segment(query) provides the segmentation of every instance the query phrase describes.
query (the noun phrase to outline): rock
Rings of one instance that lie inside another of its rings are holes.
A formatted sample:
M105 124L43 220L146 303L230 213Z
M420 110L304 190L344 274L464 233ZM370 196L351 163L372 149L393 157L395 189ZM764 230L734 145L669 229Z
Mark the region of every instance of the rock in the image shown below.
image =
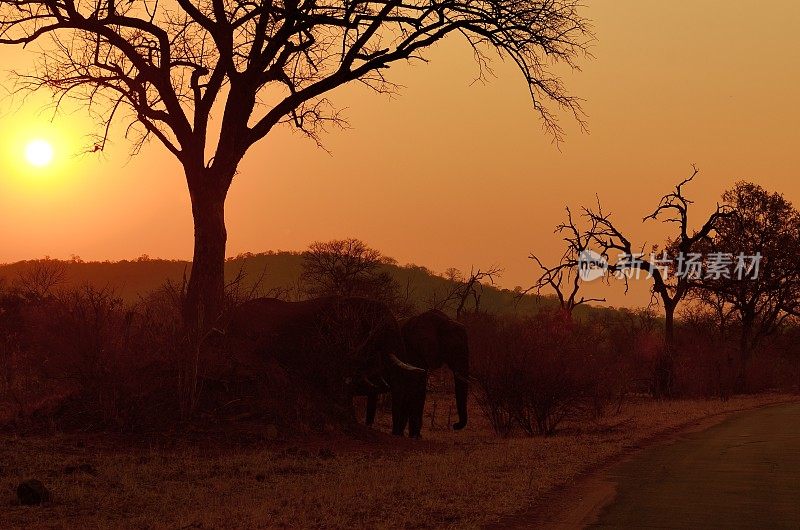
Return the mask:
M40 505L49 502L51 499L51 495L48 489L38 479L28 479L18 485L16 493L20 504L25 506Z
M255 476L255 480L259 482L263 482L266 480L266 476L264 473L260 473Z

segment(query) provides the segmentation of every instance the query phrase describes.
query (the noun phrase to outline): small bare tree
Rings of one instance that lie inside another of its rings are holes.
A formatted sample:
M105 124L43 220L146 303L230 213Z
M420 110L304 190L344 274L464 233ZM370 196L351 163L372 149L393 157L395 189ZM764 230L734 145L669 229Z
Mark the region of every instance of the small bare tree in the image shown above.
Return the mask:
M487 71L490 54L498 51L516 64L529 87L533 105L556 141L563 137L553 107L567 111L583 124L579 102L569 95L550 67L557 62L577 69L576 60L585 53L592 37L588 23L580 14L581 0L346 0L325 2L314 0L145 0L137 1L99 0L1 0L0 5L0 45L40 44L41 58L32 74L20 76L23 89L52 91L56 107L68 96L86 106L102 128L90 151L103 150L113 122L119 118L134 141L134 154L153 136L182 163L191 201L195 230L193 267L187 288L185 315L190 329L211 327L221 311L224 294L224 264L227 235L224 218L225 199L240 162L250 148L281 124L288 124L319 143L324 128L343 123L340 115L325 96L342 85L357 81L383 94L397 89L385 76L392 64L422 58L424 50L450 35L463 36L471 47L482 74ZM212 127L212 111L216 111L219 127Z
M537 255L532 254L528 257L535 261L542 272L535 284L530 288L520 292L520 296L535 290L537 294L541 294L542 290L548 288L553 290L558 298L562 314L567 321L571 320L573 312L577 306L593 302L604 302L606 298L587 298L579 295L581 284L580 268L584 263L594 237L594 232L597 226L596 221L592 220L590 226L586 229L580 229L574 222L571 211L568 206L566 210L567 220L557 226L555 232L562 235L566 248L558 264L551 267L545 265Z
M494 285L495 279L502 274L502 269L494 266L484 270L480 268L476 269L472 267L469 276L464 276L457 268L448 268L443 275L449 282L448 290L440 298L435 293L429 304L434 309L443 310L447 308L452 308L456 314L456 318L460 319L466 311L471 299L474 312L479 312L485 282Z

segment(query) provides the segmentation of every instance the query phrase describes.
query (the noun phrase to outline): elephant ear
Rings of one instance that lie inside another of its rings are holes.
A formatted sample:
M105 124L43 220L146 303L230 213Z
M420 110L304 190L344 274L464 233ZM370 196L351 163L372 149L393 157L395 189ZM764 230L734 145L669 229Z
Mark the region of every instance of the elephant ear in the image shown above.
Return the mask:
M468 341L465 327L459 323L449 319L448 322L443 323L439 336L441 356L441 361L454 371L464 374L468 376L469 372L469 352Z
M429 313L423 313L409 322L403 329L403 335L406 345L406 356L410 362L432 370L440 367L443 361L442 357L438 320L435 316Z

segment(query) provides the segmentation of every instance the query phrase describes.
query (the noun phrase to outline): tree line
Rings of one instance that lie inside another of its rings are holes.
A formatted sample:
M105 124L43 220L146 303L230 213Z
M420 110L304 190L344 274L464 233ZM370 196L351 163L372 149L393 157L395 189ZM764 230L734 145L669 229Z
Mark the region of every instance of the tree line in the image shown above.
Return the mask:
M570 320L575 306L597 300L580 296L582 282L582 268L593 251L607 266L604 281L623 281L626 287L633 277L640 275L650 282L653 303L663 312L664 346L653 373L653 392L660 397L674 394L676 349L678 344L676 316L681 314L689 320L701 315L708 316L717 332L726 339L736 337L737 347L727 355L728 369L736 371L730 392L747 391L746 378L748 365L755 351L765 339L783 327L797 324L800 278L800 213L781 193L769 191L752 182L739 182L724 192L717 206L708 212L696 212L686 190L700 172L694 167L692 173L661 198L652 212L642 218L642 222L660 221L671 227L671 235L648 249L636 243L602 206L599 200L595 206L583 207L577 219L568 207L565 221L556 227L556 233L563 235L564 251L557 265L546 265L535 255L531 255L542 271L533 288L537 292L553 291L557 296L563 316Z

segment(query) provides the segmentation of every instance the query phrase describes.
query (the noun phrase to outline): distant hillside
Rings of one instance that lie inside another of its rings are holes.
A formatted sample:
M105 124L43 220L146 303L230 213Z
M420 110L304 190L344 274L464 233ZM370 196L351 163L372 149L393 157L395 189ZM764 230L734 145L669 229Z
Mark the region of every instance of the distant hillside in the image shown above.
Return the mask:
M144 257L134 261L102 262L62 261L57 262L66 269L65 287L69 287L88 284L97 287L112 287L126 302L134 302L141 296L160 287L168 280L180 283L185 275L189 274L191 263L186 261L153 259ZM302 257L299 253L285 252L268 252L260 254L248 254L228 259L226 263L226 276L229 281L244 271L244 285L249 285L261 278L262 291L285 290L295 294L301 270ZM421 308L429 307L431 299L443 297L454 283L422 266L386 264L386 270L396 279L404 292L408 291L409 299ZM556 304L554 298L529 295L518 300L515 292L486 285L481 301L481 309L499 313L517 312L522 313L533 313L542 307ZM23 261L10 264L0 264L0 278L10 284L27 270L37 265L38 261Z

